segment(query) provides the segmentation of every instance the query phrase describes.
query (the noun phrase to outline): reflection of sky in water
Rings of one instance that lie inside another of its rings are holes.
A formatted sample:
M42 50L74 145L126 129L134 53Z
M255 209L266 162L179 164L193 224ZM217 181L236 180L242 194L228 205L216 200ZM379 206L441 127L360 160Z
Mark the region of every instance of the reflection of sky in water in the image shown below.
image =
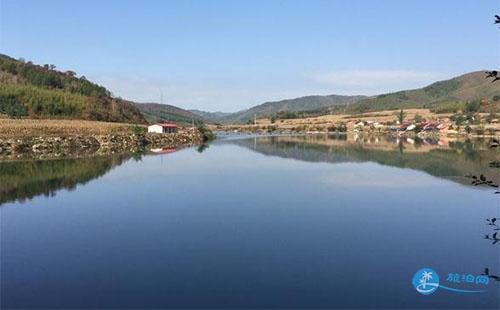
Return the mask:
M87 307L245 307L434 307L494 308L498 306L498 283L491 283L486 294L476 297L438 291L430 297L418 294L410 283L414 273L422 267L430 267L444 276L449 272L480 274L485 266L498 272L499 250L481 238L490 230L485 224L486 217L498 216L498 195L432 176L428 173L370 163L317 163L263 155L239 146L228 144L215 144L200 154L194 149L185 149L168 155L146 156L139 162L129 161L73 191L61 191L53 198L38 197L23 204L9 203L2 207L2 306Z
M340 165L333 170L332 174L321 178L321 182L337 187L360 187L360 189L367 187L403 189L415 189L422 190L440 184L441 180L429 180L429 177L423 173L413 173L409 178L407 171L397 168L386 167L371 163L364 163L362 164L346 164ZM391 172L387 173L389 169Z

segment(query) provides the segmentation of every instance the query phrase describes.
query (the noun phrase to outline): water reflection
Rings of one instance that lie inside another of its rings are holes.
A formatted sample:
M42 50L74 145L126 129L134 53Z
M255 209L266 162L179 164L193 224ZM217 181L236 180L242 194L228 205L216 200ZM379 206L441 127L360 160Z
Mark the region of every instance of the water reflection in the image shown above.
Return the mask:
M157 154L167 154L172 153L177 151L177 148L173 147L164 147L160 148L155 148L151 149L151 152Z
M129 159L133 155L125 155L100 156L51 160L28 160L0 162L0 204L11 201L18 201L23 202L39 195L54 196L57 191L62 189L73 190L80 184L84 184L105 174L115 167L120 165ZM140 160L141 155L135 155L134 160Z
M236 144L262 154L311 162L341 163L346 162L374 162L385 165L403 168L410 168L426 172L434 176L445 178L464 184L470 184L466 176L471 174L480 175L487 181L480 183L485 185L498 184L499 174L491 167L498 156L499 148L488 148L488 140L469 140L459 141L428 138L424 139L416 138L412 139L387 136L367 137L340 135L325 135L323 136L273 136L219 140L216 144ZM24 201L39 195L52 196L60 189L73 190L77 185L86 183L105 174L115 167L120 165L129 159L141 160L143 154L139 153L64 159L39 160L0 161L0 204L11 201ZM154 154L167 154L178 151L174 148L159 148L150 151ZM209 144L203 144L196 149L200 154L206 150Z
M98 158L80 159L67 165L80 172L62 171L64 160L37 164L54 166L28 172L35 162L18 162L9 174L10 186L29 188L31 183L42 188L53 178L73 176L74 180L88 183L69 193L61 193L49 199L34 199L25 205L8 202L2 209L2 308L115 308L379 308L498 308L498 282L493 280L498 274L498 245L483 239L486 233L494 233L484 220L496 218L498 198L491 190L480 191L465 178L466 187L441 178L477 173L477 168L487 167L494 154L477 141L448 142L431 144L403 141L354 141L349 138L262 137L264 138L215 142L201 154L194 148L170 154L138 157L139 162L126 161L127 155L113 164L107 161L100 170ZM488 290L479 297L441 292L423 298L411 285L411 278L421 267L431 267L444 277L450 272L478 274L482 272L491 276ZM97 178L93 181L84 181L84 171ZM22 169L24 176L14 179L16 169ZM336 164L342 162L368 162L361 164ZM4 169L15 162L5 163Z
M469 185L469 180L466 176L473 174L482 175L494 184L498 184L500 175L489 167L500 154L497 150L489 148L489 140L457 140L430 138L401 139L393 136L365 137L341 135L320 135L316 136L287 136L257 137L246 139L229 139L218 142L239 145L265 155L293 159L310 162L342 163L347 162L373 162L384 165L402 168L409 168L425 172L434 176L444 178Z

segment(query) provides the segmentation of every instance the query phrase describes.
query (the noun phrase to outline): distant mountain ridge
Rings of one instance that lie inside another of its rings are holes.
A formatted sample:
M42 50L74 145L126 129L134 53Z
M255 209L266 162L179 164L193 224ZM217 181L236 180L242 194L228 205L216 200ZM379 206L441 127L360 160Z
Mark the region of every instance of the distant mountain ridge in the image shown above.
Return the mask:
M233 113L219 112L208 112L195 109L188 110L197 115L203 119L209 122L216 122L223 118L232 114Z
M368 97L364 96L353 96L331 95L323 96L316 95L312 96L307 96L291 99L287 99L278 101L268 102L258 105L246 110L226 115L221 118L222 121L242 121L252 119L256 116L259 117L267 117L280 112L298 112L316 110L333 106L350 104Z
M342 96L338 95L316 96L308 96L264 103L239 112L215 114L208 113L212 122L244 122L257 117L269 117L281 112L309 112L318 114L339 113L349 113L353 114L373 111L415 108L427 108L439 111L444 110L452 111L460 108L466 101L485 100L493 102L495 111L500 108L500 82L493 83L485 77L484 71L476 71L445 80L436 82L420 89L406 90L373 96ZM198 111L197 114L203 117L207 112Z

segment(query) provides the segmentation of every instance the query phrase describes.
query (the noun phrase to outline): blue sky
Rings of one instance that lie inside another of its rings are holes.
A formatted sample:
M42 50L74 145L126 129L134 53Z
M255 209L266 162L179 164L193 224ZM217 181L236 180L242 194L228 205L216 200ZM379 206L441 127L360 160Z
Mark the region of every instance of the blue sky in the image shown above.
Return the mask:
M419 87L439 79L443 79L471 71L498 67L500 56L500 31L493 23L493 15L500 13L500 0L426 0L274 1L242 0L226 1L183 1L125 0L118 1L22 0L0 0L0 52L17 58L22 57L37 63L51 63L63 70L70 69L109 88L117 96L143 102L159 101L163 92L163 102L186 108L196 108L211 111L236 111L267 101L314 94L374 94L402 89Z

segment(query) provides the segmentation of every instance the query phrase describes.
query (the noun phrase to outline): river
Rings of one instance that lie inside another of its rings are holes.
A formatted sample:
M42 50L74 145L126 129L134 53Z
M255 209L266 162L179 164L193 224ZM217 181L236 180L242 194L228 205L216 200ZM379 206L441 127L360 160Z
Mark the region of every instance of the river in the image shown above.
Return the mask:
M415 141L411 139L379 138L354 139L343 136L281 136L277 137L244 137L219 139L207 147L160 150L158 154L117 155L43 160L0 161L1 271L1 308L471 308L499 308L499 282L492 276L484 283L451 280L450 274L471 275L477 280L487 267L489 275L500 274L499 244L485 237L494 233L495 226L487 224L486 218L500 217L499 197L491 186L472 186L468 174L481 175L498 185L499 169L490 167L491 162L499 159L499 151L488 147L488 141ZM420 294L411 283L415 273L422 268L429 268L439 275L441 288L429 295ZM481 293L453 292L445 287Z

